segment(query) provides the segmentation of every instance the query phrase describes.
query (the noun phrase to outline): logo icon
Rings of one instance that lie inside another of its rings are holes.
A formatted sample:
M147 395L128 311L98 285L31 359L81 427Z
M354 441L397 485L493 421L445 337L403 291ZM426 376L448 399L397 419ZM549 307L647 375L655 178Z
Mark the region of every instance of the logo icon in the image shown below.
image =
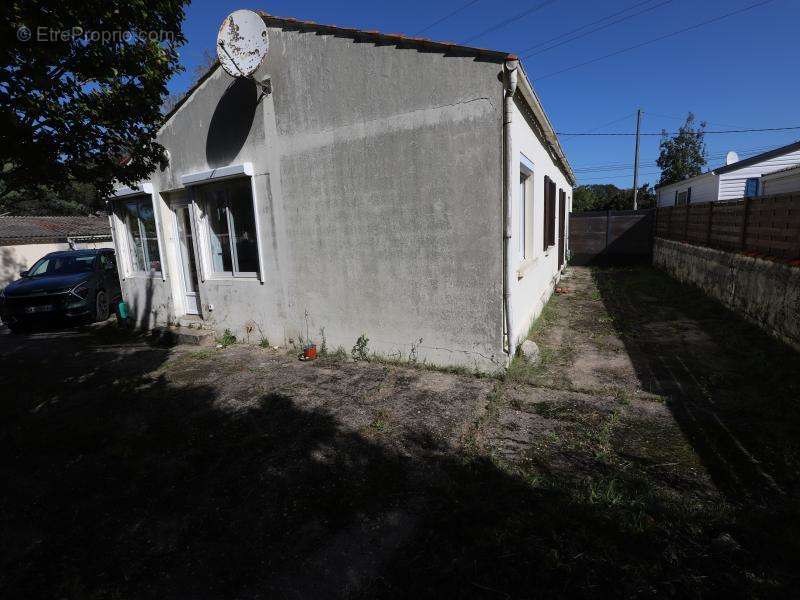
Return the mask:
M32 36L31 31L28 27L23 25L17 29L17 36L19 41L26 42L30 40Z

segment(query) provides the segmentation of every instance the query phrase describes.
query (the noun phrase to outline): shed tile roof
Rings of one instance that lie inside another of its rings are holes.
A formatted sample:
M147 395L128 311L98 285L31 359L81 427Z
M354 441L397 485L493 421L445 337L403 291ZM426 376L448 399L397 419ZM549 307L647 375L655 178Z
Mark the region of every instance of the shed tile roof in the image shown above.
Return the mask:
M789 171L800 170L800 164L795 164L797 165L793 165L783 168L779 169L763 175L762 177L768 177L774 175L781 174L785 173Z
M88 216L1 216L0 220L0 244L9 240L22 240L39 241L52 240L64 241L68 237L76 238L85 237L101 237L110 238L111 234L109 222L106 217Z
M399 33L385 33L374 30L370 30L317 23L313 21L277 16L261 11L257 11L262 17L266 24L289 29L316 31L321 33L341 36L367 42L376 42L396 44L401 47L413 47L440 52L445 54L466 55L491 61L500 62L517 59L516 55L507 52L465 45L447 41L437 41L426 38L410 36Z

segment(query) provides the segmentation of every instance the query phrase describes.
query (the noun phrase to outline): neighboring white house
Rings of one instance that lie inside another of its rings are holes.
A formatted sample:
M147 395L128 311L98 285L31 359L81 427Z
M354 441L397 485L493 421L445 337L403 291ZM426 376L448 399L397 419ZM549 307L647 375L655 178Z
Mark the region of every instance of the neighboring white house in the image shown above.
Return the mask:
M662 186L655 186L659 206L667 206L703 203L713 201L733 200L747 196L758 196L766 193L779 193L773 185L769 192L764 189L765 182L764 177L772 173L800 165L800 141L741 160L734 160L725 165L683 181Z
M264 336L277 345L307 336L320 343L323 329L328 348L351 348L362 333L368 336L370 352L409 356L439 364L460 364L489 371L504 367L551 294L564 266L574 177L552 127L518 59L508 53L276 17L262 13L270 49L255 79L233 78L216 64L166 118L157 139L169 151L169 166L132 189L119 189L109 205L120 262L123 294L139 326L195 322L220 332L228 328L241 339Z
M113 247L109 225L105 218L92 216L1 216L0 221L0 288L19 278L19 272L29 269L37 260L48 253L60 250Z
M766 175L762 176L762 187L764 195L796 192L800 192L800 164L794 166L785 168Z

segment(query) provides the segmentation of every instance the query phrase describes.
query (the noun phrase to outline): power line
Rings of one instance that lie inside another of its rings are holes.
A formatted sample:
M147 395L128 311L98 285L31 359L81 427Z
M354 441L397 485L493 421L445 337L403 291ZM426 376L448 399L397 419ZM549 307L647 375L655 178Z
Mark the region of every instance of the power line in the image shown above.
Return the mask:
M592 183L607 181L626 180L630 178L631 174L629 173L618 176L602 177L604 178L586 179L586 180L579 178L580 184L584 185ZM660 175L660 171L656 172L652 172L644 173L640 172L640 176L644 178L653 178L656 176Z
M533 45L520 51L521 54L548 44L553 41L557 41L563 38L578 32L586 28L622 14L630 10L649 3L654 0L645 0L625 9L602 18L586 24L570 31Z
M690 132L684 132L692 135L749 133L800 130L800 126L789 126L785 127L763 128L742 129L721 130ZM582 132L572 133L559 133L557 135L570 136L635 136L636 133L617 132L613 133ZM681 132L661 132L657 133L651 132L639 134L643 136L670 136L679 135Z
M767 4L775 0L763 0L738 10L727 13L696 24L640 43L575 65L550 73L534 79L533 81L537 81L558 75L614 56L678 35L747 11Z
M415 36L425 32L429 30L443 22L448 19L456 15L480 1L481 0L470 0L461 6L422 29L413 34Z
M615 124L631 117L636 113L632 112L624 116L601 125L589 130L591 132L597 131L611 125ZM564 137L572 134L558 134Z
M579 167L573 167L574 173L592 173L609 172L627 170L631 168L630 163L609 163L607 164L590 164ZM774 148L773 146L767 146L758 148L742 150L737 153L740 157L744 158L755 155ZM726 157L728 151L709 154L705 157L707 161L715 161ZM656 158L643 159L643 163L648 166L652 166L656 164Z
M546 0L513 16L503 20L475 35L467 39L464 43L469 43L487 34L502 28L516 21L557 1L558 0Z
M666 0L658 4L649 7L606 24L600 26L547 47L524 55L523 58L527 58L547 52L568 43L579 39L617 24L632 18L651 11L661 7L672 2L674 0Z
M644 114L648 114L653 116L677 120L682 122L686 120L686 117L680 117L662 114L661 114L648 111ZM725 124L718 122L714 122L703 119L702 121L709 124L724 127L728 127L741 128L740 125Z

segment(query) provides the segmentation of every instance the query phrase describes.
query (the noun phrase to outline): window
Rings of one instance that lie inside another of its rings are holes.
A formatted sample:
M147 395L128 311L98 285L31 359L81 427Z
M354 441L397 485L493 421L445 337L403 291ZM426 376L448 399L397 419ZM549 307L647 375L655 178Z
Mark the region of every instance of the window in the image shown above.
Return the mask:
M122 205L122 213L120 217L125 226L130 253L131 271L137 273L161 273L160 255L157 230L152 200L149 196L142 199L127 201Z
M519 222L518 226L519 234L518 248L521 262L532 256L533 236L532 232L533 212L533 193L532 189L533 173L531 169L524 163L520 163L519 208Z
M759 192L759 178L749 178L746 180L745 193L745 197L753 197L758 196Z
M691 192L692 190L690 186L687 190L680 192L676 191L675 200L675 205L680 206L687 205L691 203Z
M258 248L251 185L249 179L238 179L201 187L199 193L207 219L208 242L209 246L211 269L215 275L242 277L256 277L259 271Z

